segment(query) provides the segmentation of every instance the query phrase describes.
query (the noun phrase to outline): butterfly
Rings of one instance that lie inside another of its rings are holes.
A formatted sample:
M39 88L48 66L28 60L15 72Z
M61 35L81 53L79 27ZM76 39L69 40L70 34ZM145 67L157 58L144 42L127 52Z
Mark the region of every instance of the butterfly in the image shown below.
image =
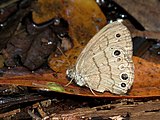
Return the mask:
M98 92L101 92L108 91L112 93L121 95L126 94L131 87L133 83L134 79L134 65L132 59L133 53L132 48L132 41L130 32L127 27L120 22L116 21L115 22L108 24L101 29L88 43L78 57L75 66L69 69L67 69L66 73L69 78L73 79L76 84L80 86L85 86L89 88Z

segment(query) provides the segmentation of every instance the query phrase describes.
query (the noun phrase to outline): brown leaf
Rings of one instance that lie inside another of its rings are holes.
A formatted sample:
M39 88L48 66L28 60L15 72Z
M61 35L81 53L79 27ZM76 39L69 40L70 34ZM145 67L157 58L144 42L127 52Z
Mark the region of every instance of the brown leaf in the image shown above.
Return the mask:
M66 73L65 75L66 69L67 68L62 68L64 69L60 72L56 74L56 78L53 72L49 71L43 74L37 73L35 72L34 74L28 73L25 75L18 76L8 75L12 72L11 71L5 74L4 75L4 76L0 78L0 84L13 84L17 85L34 87L46 89L48 89L52 86L48 86L49 83L55 83L61 86L59 87L65 89L61 91L62 93L78 95L83 96L98 97L102 97L121 98L134 98L153 97L160 97L160 89L159 85L160 81L159 77L160 75L160 64L157 64L150 62L147 61L138 57L133 57L134 62L135 66L135 78L133 86L131 90L128 95L124 96L114 95L108 92L100 93L95 92L97 96L94 96L91 91L87 88L83 87L80 87L73 83L68 86L64 86L69 82L66 78Z
M38 7L36 11L34 12L33 13L33 18L34 22L39 23L41 23L49 20L53 18L61 17L67 21L69 25L69 34L72 39L79 41L79 43L84 44L88 42L94 34L100 30L106 23L106 19L104 15L101 11L99 7L96 3L95 1L89 0L85 1L79 0L69 0L65 1L55 0L38 0Z

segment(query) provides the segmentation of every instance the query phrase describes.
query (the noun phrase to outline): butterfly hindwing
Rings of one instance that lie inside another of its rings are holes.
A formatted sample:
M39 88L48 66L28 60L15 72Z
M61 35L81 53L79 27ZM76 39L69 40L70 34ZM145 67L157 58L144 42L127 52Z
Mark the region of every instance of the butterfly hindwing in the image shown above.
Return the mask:
M96 91L102 92L107 91L109 91L116 94L122 94L126 93L131 86L133 82L134 76L134 66L132 60L132 42L130 33L126 26L125 26L121 23L117 22L113 22L113 23L107 25L98 32L89 42L79 56L77 60L77 62L75 66L75 72L83 77L83 79L86 83L85 85Z

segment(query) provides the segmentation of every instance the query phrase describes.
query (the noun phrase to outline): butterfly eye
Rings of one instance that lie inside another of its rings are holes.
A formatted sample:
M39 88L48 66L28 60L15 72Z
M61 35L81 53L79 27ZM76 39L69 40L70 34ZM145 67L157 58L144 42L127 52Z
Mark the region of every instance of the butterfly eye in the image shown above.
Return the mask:
M126 84L125 83L121 83L121 87L126 87Z
M122 73L124 74L121 74L121 78L124 80L127 80L128 79L128 75L126 73Z
M117 56L121 54L122 53L118 50L115 50L114 53L115 56Z
M117 39L118 38L121 36L118 32L116 35Z

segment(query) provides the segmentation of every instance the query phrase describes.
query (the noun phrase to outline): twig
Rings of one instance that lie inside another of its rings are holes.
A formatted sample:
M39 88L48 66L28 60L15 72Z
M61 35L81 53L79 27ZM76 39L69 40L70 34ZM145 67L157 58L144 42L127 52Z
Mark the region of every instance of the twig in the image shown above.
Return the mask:
M136 30L136 29L132 31L132 37L142 37L148 39L160 40L160 32L148 31L144 31Z
M10 116L12 116L20 112L22 110L18 109L17 109L4 113L0 114L0 118L4 118Z
M58 113L59 114L54 113L42 119L44 120L49 118L52 119L71 119L71 118L75 120L84 119L95 119L93 118L102 119L106 119L118 117L124 118L126 120L131 118L132 119L137 119L146 120L146 118L150 119L154 119L159 118L160 114L160 101L150 101L152 102L148 102L141 104L136 104L134 103L130 105L112 104L100 106L95 107L91 108L81 108L64 112Z
M135 28L131 22L127 20L125 20L124 19L123 24L125 24L130 31L132 36L132 38L137 37L142 37L147 39L156 40L160 40L160 32L158 31L148 31L144 30L146 31L141 31Z

